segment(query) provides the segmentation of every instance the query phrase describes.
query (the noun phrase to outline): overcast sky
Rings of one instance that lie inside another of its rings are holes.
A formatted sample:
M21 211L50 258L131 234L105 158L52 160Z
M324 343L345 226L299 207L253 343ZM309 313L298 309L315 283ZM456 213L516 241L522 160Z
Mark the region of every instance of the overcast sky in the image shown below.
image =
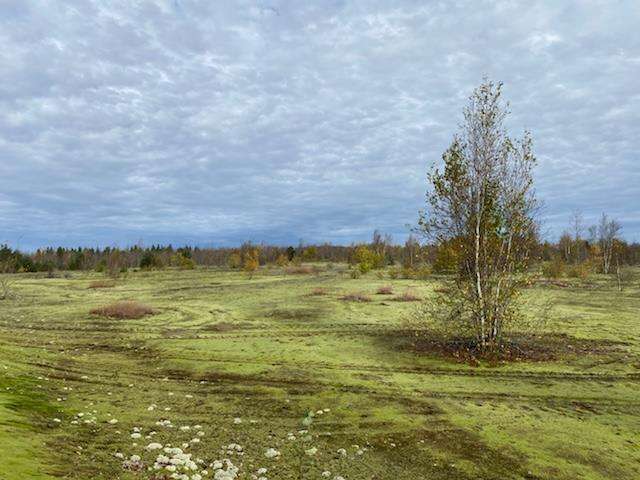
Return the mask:
M0 240L29 249L44 245L128 245L139 241L228 245L246 240L286 243L325 241L344 243L367 239L376 227L403 241L423 204L427 170L441 155L457 128L467 97L485 76L504 83L504 93L511 105L510 129L514 135L531 130L539 163L536 173L537 194L545 202L544 226L550 238L562 231L574 209L581 209L588 224L604 211L620 220L628 240L640 240L640 1L566 1L298 1L258 0L226 2L182 0L60 1L0 0Z

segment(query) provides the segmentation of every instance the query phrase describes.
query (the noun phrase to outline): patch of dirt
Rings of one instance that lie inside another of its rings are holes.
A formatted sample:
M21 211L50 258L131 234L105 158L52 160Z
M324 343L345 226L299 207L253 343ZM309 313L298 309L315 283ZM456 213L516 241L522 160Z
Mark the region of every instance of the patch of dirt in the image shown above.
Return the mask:
M401 349L409 349L422 354L429 354L447 358L474 366L478 366L481 360L496 365L501 362L525 361L542 362L555 360L568 356L601 355L613 353L617 347L627 343L607 340L600 340L580 339L564 334L554 334L538 335L516 334L505 340L499 346L484 350L479 347L472 338L448 337L438 332L402 330L397 330L387 335L392 337Z

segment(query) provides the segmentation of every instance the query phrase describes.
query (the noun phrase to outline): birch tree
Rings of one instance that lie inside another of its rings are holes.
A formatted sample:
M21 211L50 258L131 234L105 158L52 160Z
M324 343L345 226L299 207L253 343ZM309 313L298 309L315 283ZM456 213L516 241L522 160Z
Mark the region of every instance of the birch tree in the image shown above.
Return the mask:
M603 273L607 274L610 272L615 242L621 230L621 224L614 219L609 219L607 215L604 212L597 227L598 243L601 250L603 265L602 263Z
M428 177L429 185L426 210L420 214L419 229L437 244L447 243L454 246L456 261L456 274L454 284L441 299L448 309L448 318L462 328L467 328L472 332L479 348L486 348L499 345L504 329L518 314L516 300L525 280L521 274L528 266L532 249L537 233L535 214L537 203L533 187L532 170L536 162L532 149L532 138L527 131L518 141L509 137L504 126L508 110L501 100L502 85L486 81L473 92L464 111L464 120L450 146L443 154L444 169L433 169Z

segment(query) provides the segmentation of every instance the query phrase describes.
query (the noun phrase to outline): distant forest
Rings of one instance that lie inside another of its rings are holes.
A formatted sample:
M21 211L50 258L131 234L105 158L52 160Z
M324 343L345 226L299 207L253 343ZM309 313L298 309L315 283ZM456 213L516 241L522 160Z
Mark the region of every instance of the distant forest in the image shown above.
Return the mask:
M447 273L455 266L454 248L447 244L438 246L422 243L412 234L402 246L392 242L391 237L375 231L370 242L345 246L328 244L300 244L296 246L281 246L247 243L235 248L174 247L169 245L93 248L82 247L74 248L52 247L30 252L23 252L12 249L6 245L0 246L0 273L37 272L52 272L56 270L86 271L90 270L112 274L132 269L156 269L168 267L191 268L198 266L253 270L261 265L299 265L303 263L321 262L344 263L360 267L363 273L372 269L394 266L404 270L405 276L411 276L411 270ZM595 228L590 238L564 233L557 242L542 241L536 243L534 258L546 265L550 276L560 276L565 272L572 276L582 276L587 273L611 273L616 266L640 264L640 243L630 243L618 238L608 238L604 230L600 236Z

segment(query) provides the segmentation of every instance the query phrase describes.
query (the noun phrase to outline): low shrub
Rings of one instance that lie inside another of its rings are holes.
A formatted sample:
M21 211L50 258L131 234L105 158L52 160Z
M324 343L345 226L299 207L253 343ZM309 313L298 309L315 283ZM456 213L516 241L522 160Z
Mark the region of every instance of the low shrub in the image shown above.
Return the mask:
M393 287L390 285L385 285L387 286L383 286L379 287L376 293L382 295L388 295L393 294Z
M170 261L172 266L176 266L182 270L191 270L195 269L196 265L193 259L189 257L182 253L177 253L171 257Z
M339 298L343 301L355 302L359 302L362 303L367 302L371 302L371 298L368 296L362 293L350 293Z
M553 278L551 279L559 278L563 276L565 272L565 264L559 256L557 256L549 262L545 262L542 267L543 276L547 278Z
M161 259L156 255L150 251L146 251L142 256L140 260L139 267L142 269L148 269L163 268L163 264Z
M587 262L583 262L581 263L572 265L567 268L566 273L569 278L587 279L593 271L592 265Z
M405 265L400 272L400 277L404 279L415 279L416 277L416 272L413 268L406 266Z
M121 301L101 307L93 309L89 312L92 314L110 318L125 319L138 319L148 315L154 314L155 312L150 306L134 301Z
M413 292L410 290L406 290L403 294L392 298L391 300L393 301L404 302L410 302L421 301L422 299Z
M419 268L415 270L415 273L414 278L420 280L428 280L432 273L432 269L429 264L424 264L419 267Z

